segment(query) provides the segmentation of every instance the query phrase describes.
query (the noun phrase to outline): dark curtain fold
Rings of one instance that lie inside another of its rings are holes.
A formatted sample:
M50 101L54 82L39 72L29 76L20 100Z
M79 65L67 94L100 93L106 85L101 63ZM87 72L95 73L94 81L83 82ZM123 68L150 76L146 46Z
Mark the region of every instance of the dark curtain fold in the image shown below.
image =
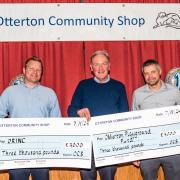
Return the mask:
M153 58L157 59L161 64L163 71L162 79L164 79L169 69L176 67L180 67L180 41L107 41L101 41L97 42L92 41L88 42L0 42L0 93L9 85L10 80L22 72L23 63L26 58L34 55L39 57L43 60L44 66L44 74L42 80L42 84L50 87L54 89L58 96L63 115L63 116L67 116L67 108L77 83L82 79L91 77L91 73L89 67L89 60L92 53L97 50L101 49L105 49L109 52L111 59L111 76L116 79L121 81L125 84L127 91L129 102L131 105L132 91L143 84L143 79L141 75L141 65L146 59ZM77 3L81 2L88 3L130 3L128 2L137 3L179 3L179 0L105 0L40 0L1 0L1 3Z

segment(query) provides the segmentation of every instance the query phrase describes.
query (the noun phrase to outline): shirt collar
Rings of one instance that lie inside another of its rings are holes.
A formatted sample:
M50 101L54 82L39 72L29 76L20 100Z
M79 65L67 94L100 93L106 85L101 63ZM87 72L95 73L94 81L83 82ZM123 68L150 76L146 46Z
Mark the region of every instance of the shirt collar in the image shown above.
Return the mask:
M163 90L167 88L166 84L161 80L161 87L159 91ZM151 91L152 93L152 91L149 87L147 83L146 85L146 89L147 91Z
M94 79L97 83L102 83L102 84L106 83L110 81L110 77L109 74L107 78L103 83L99 81L95 76Z
M27 86L24 82L20 83L25 87L29 89L31 88L27 87ZM38 87L40 83L38 83L31 89L37 88Z

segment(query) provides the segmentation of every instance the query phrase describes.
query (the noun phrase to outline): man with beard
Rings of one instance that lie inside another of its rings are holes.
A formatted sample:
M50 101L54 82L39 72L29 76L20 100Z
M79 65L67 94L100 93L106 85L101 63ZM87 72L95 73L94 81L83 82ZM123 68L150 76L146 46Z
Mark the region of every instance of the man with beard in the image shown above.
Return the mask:
M179 105L180 103L180 91L175 87L169 84L165 83L161 80L161 71L162 73L159 63L156 61L151 59L144 62L142 68L142 73L146 84L143 86L134 91L133 96L132 106L132 110L142 110L147 109L164 107L168 106ZM143 177L144 180L157 180L159 167L162 165L164 171L165 179L168 180L179 180L180 178L180 155L175 155L171 156L157 158L139 161L134 162L133 164L137 166L140 166L141 173Z

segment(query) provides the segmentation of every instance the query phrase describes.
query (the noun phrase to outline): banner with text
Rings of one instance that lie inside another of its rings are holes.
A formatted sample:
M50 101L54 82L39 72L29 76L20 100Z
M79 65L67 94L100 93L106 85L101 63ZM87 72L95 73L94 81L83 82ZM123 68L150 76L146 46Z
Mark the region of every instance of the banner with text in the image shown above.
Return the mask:
M12 3L0 3L0 41L99 41L144 40L180 40L180 4L178 3L123 3Z

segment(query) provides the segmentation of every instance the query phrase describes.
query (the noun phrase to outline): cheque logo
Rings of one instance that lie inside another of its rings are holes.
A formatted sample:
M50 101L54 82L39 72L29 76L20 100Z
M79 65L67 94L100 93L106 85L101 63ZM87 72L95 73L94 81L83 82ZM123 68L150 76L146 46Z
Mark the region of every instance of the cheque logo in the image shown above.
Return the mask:
M154 28L163 27L169 27L177 29L180 29L180 16L176 13L169 13L161 12L159 13L158 14L158 15L156 19L156 25L152 27Z

